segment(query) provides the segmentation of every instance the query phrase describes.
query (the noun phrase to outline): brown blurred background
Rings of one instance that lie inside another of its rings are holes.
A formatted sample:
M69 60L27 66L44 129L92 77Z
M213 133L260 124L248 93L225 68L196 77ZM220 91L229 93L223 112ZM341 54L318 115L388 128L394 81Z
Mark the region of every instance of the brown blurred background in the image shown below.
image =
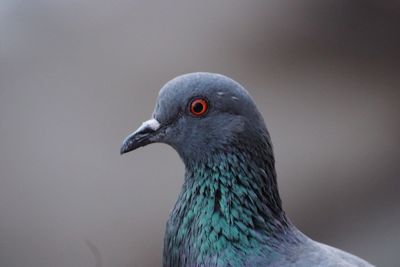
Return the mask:
M159 88L168 80L180 74L196 71L218 72L230 76L244 85L254 97L268 125L275 148L279 185L285 209L296 225L312 238L354 253L379 266L398 266L400 246L400 88L400 1L231 1L152 1L38 0L34 1L2 0L0 4L0 267L59 267L99 266L100 256L103 266L160 266L165 221L183 182L183 165L175 152L167 146L156 144L121 157L119 151L122 139L150 116Z

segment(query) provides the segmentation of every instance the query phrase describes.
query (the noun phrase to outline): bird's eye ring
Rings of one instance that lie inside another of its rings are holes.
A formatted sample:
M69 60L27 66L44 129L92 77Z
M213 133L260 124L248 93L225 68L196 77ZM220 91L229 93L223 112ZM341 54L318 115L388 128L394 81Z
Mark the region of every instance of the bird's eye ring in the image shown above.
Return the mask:
M206 100L203 98L195 98L190 104L190 113L195 116L199 117L203 115L207 112L208 108L208 104Z

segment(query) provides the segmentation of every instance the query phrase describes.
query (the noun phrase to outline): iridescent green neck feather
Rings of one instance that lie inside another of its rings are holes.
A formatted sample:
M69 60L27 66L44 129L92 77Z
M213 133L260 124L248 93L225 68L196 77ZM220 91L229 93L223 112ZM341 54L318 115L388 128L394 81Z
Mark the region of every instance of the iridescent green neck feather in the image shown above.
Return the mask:
M297 235L287 235L293 228L287 219L282 209L277 187L272 150L266 137L261 146L253 147L242 142L228 148L216 151L206 159L196 162L186 163L186 170L185 181L180 195L168 221L164 247L164 266L245 266L247 260L261 256L265 259L266 254L273 260L279 253L279 247L285 242L297 242Z

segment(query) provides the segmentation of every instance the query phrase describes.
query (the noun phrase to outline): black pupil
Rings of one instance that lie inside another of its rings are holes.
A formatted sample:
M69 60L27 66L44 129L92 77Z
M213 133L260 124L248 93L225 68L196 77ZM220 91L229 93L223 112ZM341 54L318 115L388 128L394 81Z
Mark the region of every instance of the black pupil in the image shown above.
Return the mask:
M195 103L193 107L193 111L196 113L201 113L203 111L203 107L204 108L202 103L198 102L196 103Z

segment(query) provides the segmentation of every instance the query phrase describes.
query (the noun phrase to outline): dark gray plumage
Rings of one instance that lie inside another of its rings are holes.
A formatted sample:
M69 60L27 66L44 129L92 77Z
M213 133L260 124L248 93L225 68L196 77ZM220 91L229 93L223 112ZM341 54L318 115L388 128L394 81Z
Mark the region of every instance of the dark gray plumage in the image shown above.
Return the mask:
M185 180L182 190L168 221L165 236L163 265L171 267L182 266L322 266L373 266L359 258L335 248L314 241L303 234L292 224L283 211L276 181L275 163L270 138L262 117L249 94L241 85L229 78L218 74L206 73L193 73L177 77L166 84L160 91L152 119L146 122L136 131L126 138L121 149L122 154L151 143L162 142L171 145L179 154L186 166Z

